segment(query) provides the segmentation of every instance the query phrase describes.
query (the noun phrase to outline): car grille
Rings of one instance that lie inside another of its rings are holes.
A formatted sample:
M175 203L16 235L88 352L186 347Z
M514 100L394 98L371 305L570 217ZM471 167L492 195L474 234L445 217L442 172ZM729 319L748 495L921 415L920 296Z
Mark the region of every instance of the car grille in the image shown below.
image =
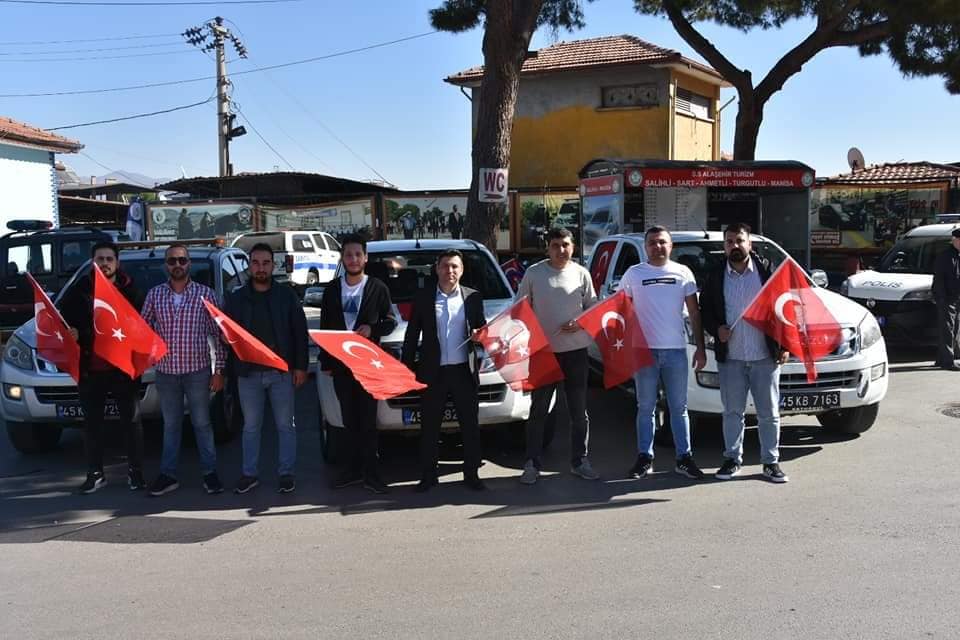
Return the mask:
M80 401L78 387L70 386L43 386L33 388L39 402L45 404L57 404L76 403ZM142 400L146 393L147 385L141 383L139 396ZM113 394L108 392L108 398L112 398Z
M495 403L500 402L505 398L506 392L506 384L494 384L492 385L481 385L478 390L478 398L480 403ZM417 392L413 392L392 398L387 400L388 406L393 409L414 408L419 408L421 394Z
M780 374L780 392L792 392L828 389L855 389L859 380L860 372L856 370L851 371L821 372L813 383L807 381L806 373L786 374Z

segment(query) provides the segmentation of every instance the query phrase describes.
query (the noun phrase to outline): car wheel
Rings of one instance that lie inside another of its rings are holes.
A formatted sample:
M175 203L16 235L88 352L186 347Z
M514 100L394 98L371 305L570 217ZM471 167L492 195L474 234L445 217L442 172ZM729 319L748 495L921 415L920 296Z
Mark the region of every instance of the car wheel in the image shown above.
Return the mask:
M41 453L55 448L61 439L62 428L56 425L16 422L6 422L8 436L14 447L21 453L30 454Z
M227 384L223 390L215 394L211 402L211 421L216 444L231 442L243 429L243 416L236 388L236 383L228 380Z
M307 287L314 286L319 283L319 277L318 272L314 270L310 270L307 275L306 284Z
M877 417L879 409L879 403L847 409L836 410L816 415L817 419L824 428L841 433L852 434L861 434L872 427Z

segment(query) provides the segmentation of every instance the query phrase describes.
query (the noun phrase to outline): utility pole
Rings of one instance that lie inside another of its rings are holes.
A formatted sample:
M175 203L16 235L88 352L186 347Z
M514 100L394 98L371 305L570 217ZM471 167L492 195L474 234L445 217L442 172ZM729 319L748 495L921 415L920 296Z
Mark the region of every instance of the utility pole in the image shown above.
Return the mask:
M232 41L238 55L242 58L247 58L246 49L240 40L227 28L223 25L224 19L218 16L201 27L188 28L183 34L187 41L205 52L213 52L216 66L217 118L219 177L233 176L233 168L230 161L229 144L231 139L247 134L243 126L234 127L236 115L231 112L231 101L229 92L231 85L227 72L225 46L226 39Z

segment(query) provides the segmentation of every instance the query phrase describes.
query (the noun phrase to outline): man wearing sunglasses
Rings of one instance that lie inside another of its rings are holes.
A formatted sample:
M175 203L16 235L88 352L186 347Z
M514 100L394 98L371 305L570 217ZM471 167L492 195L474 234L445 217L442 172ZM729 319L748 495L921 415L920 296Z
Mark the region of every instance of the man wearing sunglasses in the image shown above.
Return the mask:
M167 282L153 288L148 292L141 315L167 343L168 353L157 363L156 382L164 425L160 473L149 489L150 496L159 496L178 489L177 473L184 409L184 396L186 396L203 475L203 486L208 494L221 493L223 488L216 471L216 452L209 410L210 394L222 391L224 384L225 350L219 339L219 330L202 303L205 298L219 307L215 292L211 288L190 279L190 260L188 248L181 244L171 244L165 252L165 267L169 277ZM212 336L215 347L215 360L212 364L208 339Z

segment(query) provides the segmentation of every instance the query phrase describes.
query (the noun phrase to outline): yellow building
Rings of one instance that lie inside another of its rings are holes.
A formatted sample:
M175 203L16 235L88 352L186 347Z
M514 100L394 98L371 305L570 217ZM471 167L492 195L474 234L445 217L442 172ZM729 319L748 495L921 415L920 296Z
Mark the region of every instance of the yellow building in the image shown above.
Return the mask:
M510 173L510 188L576 187L578 171L589 161L599 157L680 160L720 160L720 125L719 100L721 87L730 85L710 67L683 57L679 52L659 47L629 35L617 35L556 44L530 53L523 65L513 128ZM475 132L483 67L475 67L448 77L444 81L471 90Z

